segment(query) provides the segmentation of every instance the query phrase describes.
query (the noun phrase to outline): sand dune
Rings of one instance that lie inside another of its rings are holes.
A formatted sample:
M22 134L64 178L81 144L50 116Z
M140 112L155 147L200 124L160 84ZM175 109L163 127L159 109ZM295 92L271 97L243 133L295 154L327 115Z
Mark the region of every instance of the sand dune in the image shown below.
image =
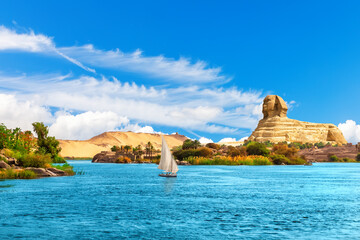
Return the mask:
M140 145L144 147L150 141L153 145L155 149L161 149L161 135L157 134L140 133L126 132L106 132L87 140L59 140L62 151L60 152L61 156L66 157L73 157L77 158L82 157L92 157L96 154L102 151L109 151L112 146L117 145L115 146L128 145L134 146ZM165 139L170 148L181 145L188 138L184 136L177 134L171 135L164 135Z

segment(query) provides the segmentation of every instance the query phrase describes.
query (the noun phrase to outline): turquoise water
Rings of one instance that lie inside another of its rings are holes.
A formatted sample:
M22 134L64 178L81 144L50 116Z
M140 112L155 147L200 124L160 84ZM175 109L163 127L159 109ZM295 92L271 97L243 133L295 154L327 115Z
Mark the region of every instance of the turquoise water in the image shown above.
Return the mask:
M163 178L156 176L159 172L156 165L126 164L93 164L88 161L68 161L78 170L83 170L86 175L30 180L9 180L0 182L0 239L7 239L141 239L360 239L360 164L352 163L321 163L310 166L180 166L179 178Z

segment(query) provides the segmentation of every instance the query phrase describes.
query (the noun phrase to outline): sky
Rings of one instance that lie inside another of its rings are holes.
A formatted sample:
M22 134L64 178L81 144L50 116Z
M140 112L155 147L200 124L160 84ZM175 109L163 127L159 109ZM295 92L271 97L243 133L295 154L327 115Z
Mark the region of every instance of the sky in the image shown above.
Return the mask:
M87 139L106 131L127 131L171 134L176 132L204 142L232 141L246 138L256 128L258 120L262 118L261 107L263 98L270 93L281 96L289 106L288 117L304 121L336 124L349 142L360 142L360 93L360 2L356 1L69 1L31 1L3 0L0 9L0 122L11 128L20 127L24 130L31 130L31 122L42 121L50 127L50 134L60 139Z

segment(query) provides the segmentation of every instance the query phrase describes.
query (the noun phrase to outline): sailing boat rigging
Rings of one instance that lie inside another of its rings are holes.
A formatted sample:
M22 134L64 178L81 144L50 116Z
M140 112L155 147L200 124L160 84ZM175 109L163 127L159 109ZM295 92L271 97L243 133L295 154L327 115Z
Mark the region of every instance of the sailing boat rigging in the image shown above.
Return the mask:
M171 153L169 148L163 136L162 137L162 146L160 163L159 164L158 169L164 170L165 172L161 174L159 174L159 176L164 177L177 177L178 166L172 154Z

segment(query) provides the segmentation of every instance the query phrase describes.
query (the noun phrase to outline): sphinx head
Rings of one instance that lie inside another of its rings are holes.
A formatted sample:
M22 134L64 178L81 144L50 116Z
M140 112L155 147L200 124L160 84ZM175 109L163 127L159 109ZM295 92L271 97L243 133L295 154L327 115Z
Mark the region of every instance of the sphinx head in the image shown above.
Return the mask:
M286 117L287 115L287 111L288 109L286 104L284 100L280 97L276 95L270 95L266 96L263 102L263 110L262 110L264 117L263 119L269 118L277 116L282 117Z

